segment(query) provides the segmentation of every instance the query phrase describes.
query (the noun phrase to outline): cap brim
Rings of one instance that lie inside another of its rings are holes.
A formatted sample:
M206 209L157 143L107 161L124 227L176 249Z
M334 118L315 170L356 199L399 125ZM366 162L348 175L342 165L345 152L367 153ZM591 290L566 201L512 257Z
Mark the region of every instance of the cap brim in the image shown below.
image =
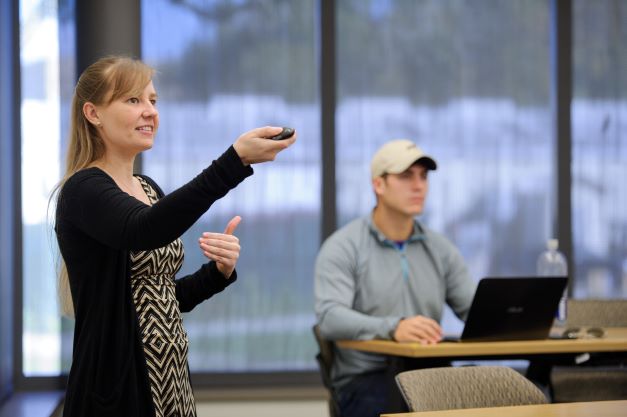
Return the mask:
M437 165L435 161L430 157L426 156L423 156L414 161L414 163L418 163L424 165L427 169L432 170L437 170Z
M405 171L415 164L418 164L423 166L429 170L436 170L437 166L436 162L431 157L422 155L415 159L413 158L407 159L403 162L397 163L394 167L390 167L385 173L395 174L399 174Z

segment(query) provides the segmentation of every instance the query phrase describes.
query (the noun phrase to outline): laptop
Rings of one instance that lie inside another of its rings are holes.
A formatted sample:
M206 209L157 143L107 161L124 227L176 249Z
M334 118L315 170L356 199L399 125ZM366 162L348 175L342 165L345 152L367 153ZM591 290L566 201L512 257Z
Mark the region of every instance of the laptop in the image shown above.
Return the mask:
M490 277L481 279L479 283L461 336L458 341L499 341L544 339L548 338L556 313L560 299L566 287L568 278L564 277Z

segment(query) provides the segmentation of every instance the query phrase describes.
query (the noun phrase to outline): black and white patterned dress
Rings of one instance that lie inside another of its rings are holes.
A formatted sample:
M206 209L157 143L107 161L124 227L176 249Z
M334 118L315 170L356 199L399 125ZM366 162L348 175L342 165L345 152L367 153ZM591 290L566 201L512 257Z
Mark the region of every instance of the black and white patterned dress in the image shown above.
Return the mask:
M196 410L188 372L188 336L182 325L182 319L175 293L174 277L182 265L184 255L182 241L178 239L163 247L147 251L130 251L131 273L131 283L134 303L137 311L153 400L157 417L196 417ZM137 177L153 205L158 199L157 194L144 179Z

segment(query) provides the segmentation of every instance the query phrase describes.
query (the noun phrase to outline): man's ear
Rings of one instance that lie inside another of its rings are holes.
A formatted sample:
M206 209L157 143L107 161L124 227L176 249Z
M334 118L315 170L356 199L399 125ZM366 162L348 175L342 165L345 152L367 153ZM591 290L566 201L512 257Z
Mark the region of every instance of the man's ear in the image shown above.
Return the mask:
M379 176L372 179L372 183L373 189L375 193L377 196L383 193L385 186L385 182L383 177Z
M91 123L96 126L101 126L101 122L95 105L94 104L90 102L86 102L83 106L83 113L86 119Z

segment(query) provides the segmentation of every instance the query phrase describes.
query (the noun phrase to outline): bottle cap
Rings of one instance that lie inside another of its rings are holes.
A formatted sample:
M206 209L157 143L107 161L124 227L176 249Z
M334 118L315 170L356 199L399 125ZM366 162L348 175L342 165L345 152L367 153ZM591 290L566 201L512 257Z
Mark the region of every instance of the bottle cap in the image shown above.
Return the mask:
M559 242L558 239L553 238L548 240L547 241L547 248L550 250L557 250L559 246Z

